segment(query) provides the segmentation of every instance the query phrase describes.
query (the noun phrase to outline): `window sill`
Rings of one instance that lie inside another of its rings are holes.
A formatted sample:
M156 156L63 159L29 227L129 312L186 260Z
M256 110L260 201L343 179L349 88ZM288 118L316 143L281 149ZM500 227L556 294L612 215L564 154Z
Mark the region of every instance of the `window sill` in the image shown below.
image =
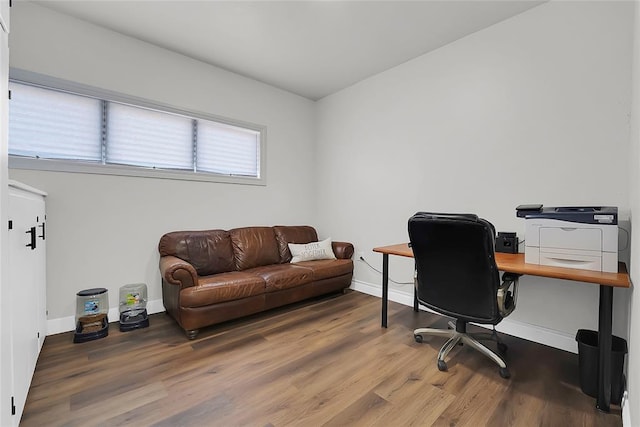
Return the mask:
M148 178L193 181L237 184L266 186L266 179L208 173L159 169L120 165L109 165L93 164L86 162L62 160L28 158L10 155L8 165L10 169L36 170L43 171L122 176Z

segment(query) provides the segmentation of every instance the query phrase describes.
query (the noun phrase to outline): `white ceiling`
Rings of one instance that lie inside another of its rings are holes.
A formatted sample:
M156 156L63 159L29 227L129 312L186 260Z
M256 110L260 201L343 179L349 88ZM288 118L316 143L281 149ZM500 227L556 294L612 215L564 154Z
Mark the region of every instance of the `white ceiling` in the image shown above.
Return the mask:
M220 1L155 0L130 1L114 0L40 0L35 3L170 50L315 100L333 93L362 80L545 2L532 0L360 1Z

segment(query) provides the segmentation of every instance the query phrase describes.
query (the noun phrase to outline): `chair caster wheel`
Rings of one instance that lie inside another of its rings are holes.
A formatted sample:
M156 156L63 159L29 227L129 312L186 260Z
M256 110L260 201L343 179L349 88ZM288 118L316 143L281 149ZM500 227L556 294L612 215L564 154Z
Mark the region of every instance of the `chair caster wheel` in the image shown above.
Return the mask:
M505 379L511 378L510 377L510 373L508 369L506 368L500 368L499 371L500 376Z
M500 353L505 354L508 348L506 344L502 343L498 343L497 346L498 349Z
M414 338L417 343L421 343L423 342L423 338L422 335L417 334L413 336L415 337Z
M448 370L447 363L442 360L438 360L437 365L439 370L445 372Z

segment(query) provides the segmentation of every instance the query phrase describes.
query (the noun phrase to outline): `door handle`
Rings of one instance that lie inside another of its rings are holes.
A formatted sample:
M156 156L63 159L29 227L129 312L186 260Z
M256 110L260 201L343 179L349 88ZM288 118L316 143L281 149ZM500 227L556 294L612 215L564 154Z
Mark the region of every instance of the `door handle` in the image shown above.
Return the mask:
M36 249L36 227L31 227L30 230L26 231L26 234L30 234L30 243L26 245L26 247L30 247L32 251Z
M44 222L38 226L41 227L42 227L42 234L43 235L37 236L43 240L45 240L45 224Z

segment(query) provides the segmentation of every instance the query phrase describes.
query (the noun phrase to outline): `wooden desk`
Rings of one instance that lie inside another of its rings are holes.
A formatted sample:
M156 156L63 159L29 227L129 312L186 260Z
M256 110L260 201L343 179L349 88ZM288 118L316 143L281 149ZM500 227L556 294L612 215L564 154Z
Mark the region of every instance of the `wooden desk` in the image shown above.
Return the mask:
M598 325L599 347L598 393L596 407L602 411L609 412L610 408L611 386L611 372L610 368L612 341L612 315L613 287L629 288L631 284L628 272L624 263L619 263L619 273L610 273L530 264L524 263L524 254L515 254L495 253L498 270L523 275L529 275L597 284L600 288L599 301L599 316ZM413 251L406 243L373 248L373 251L383 254L382 283L382 327L387 327L388 286L388 265L389 255L413 258ZM414 291L414 311L418 310L417 296Z

